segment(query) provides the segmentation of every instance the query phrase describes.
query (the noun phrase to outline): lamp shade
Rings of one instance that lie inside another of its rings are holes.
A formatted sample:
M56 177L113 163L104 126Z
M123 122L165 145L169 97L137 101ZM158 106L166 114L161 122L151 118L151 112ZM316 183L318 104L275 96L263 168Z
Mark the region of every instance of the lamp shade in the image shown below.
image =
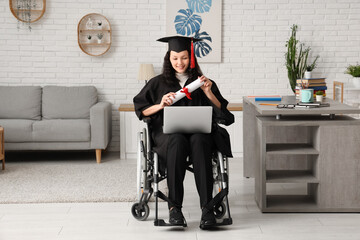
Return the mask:
M149 80L155 76L155 74L153 64L140 64L138 74L138 80Z

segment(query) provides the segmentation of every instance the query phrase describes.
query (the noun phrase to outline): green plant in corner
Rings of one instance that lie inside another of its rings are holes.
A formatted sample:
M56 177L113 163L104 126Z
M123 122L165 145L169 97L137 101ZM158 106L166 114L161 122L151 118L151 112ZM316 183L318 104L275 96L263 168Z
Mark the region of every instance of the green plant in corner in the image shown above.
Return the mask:
M346 70L345 73L350 75L354 77L360 77L360 66L358 63L355 65L349 65Z
M319 96L323 96L324 94L324 92L322 91L317 91L315 94Z
M288 72L288 77L292 91L295 92L296 83L296 79L300 79L303 78L305 72L307 67L307 61L311 47L305 47L305 44L299 42L296 38L296 34L298 26L294 24L291 28L292 32L290 38L286 43L287 51L285 54L285 58L286 62L285 64ZM315 68L317 60L319 56L317 56L313 63L308 66L312 66Z

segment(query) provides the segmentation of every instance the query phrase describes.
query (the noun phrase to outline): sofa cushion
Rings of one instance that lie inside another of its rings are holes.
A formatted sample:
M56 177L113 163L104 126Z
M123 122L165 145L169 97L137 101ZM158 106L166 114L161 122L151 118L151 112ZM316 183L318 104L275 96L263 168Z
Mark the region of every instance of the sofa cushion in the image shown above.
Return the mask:
M36 121L33 125L33 142L44 142L48 141L50 142L75 141L79 142L84 141L90 141L90 120L86 119L57 119L45 120L40 121Z
M32 126L35 121L34 120L20 119L0 119L0 125L5 128L4 129L4 134L5 142L30 142L33 140L32 137Z
M90 117L90 107L94 105L97 101L97 91L95 87L91 86L72 87L54 86L44 86L43 89L42 106L42 110L43 118L48 119L85 119Z
M0 86L0 119L22 119L41 120L41 96L42 94L41 87L37 86Z

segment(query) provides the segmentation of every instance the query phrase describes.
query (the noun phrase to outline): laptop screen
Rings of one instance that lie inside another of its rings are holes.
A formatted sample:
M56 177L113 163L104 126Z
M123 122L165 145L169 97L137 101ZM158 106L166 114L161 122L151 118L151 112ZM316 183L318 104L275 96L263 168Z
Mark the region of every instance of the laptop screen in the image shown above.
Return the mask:
M164 116L163 131L165 134L178 133L211 133L212 113L212 106L170 106L164 108Z

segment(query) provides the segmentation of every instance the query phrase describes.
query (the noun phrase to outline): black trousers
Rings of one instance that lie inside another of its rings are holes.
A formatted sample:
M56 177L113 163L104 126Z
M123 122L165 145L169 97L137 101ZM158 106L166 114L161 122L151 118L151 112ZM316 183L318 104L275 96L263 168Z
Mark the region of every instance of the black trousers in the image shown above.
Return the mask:
M169 203L169 209L174 206L181 208L183 202L184 190L183 181L185 176L187 163L186 162L187 156L189 156L193 166L195 181L198 193L200 197L200 206L203 207L212 199L213 184L212 167L212 162L211 162L214 143L210 134L172 134L169 138L167 153L167 181L169 192L169 198L174 203Z

